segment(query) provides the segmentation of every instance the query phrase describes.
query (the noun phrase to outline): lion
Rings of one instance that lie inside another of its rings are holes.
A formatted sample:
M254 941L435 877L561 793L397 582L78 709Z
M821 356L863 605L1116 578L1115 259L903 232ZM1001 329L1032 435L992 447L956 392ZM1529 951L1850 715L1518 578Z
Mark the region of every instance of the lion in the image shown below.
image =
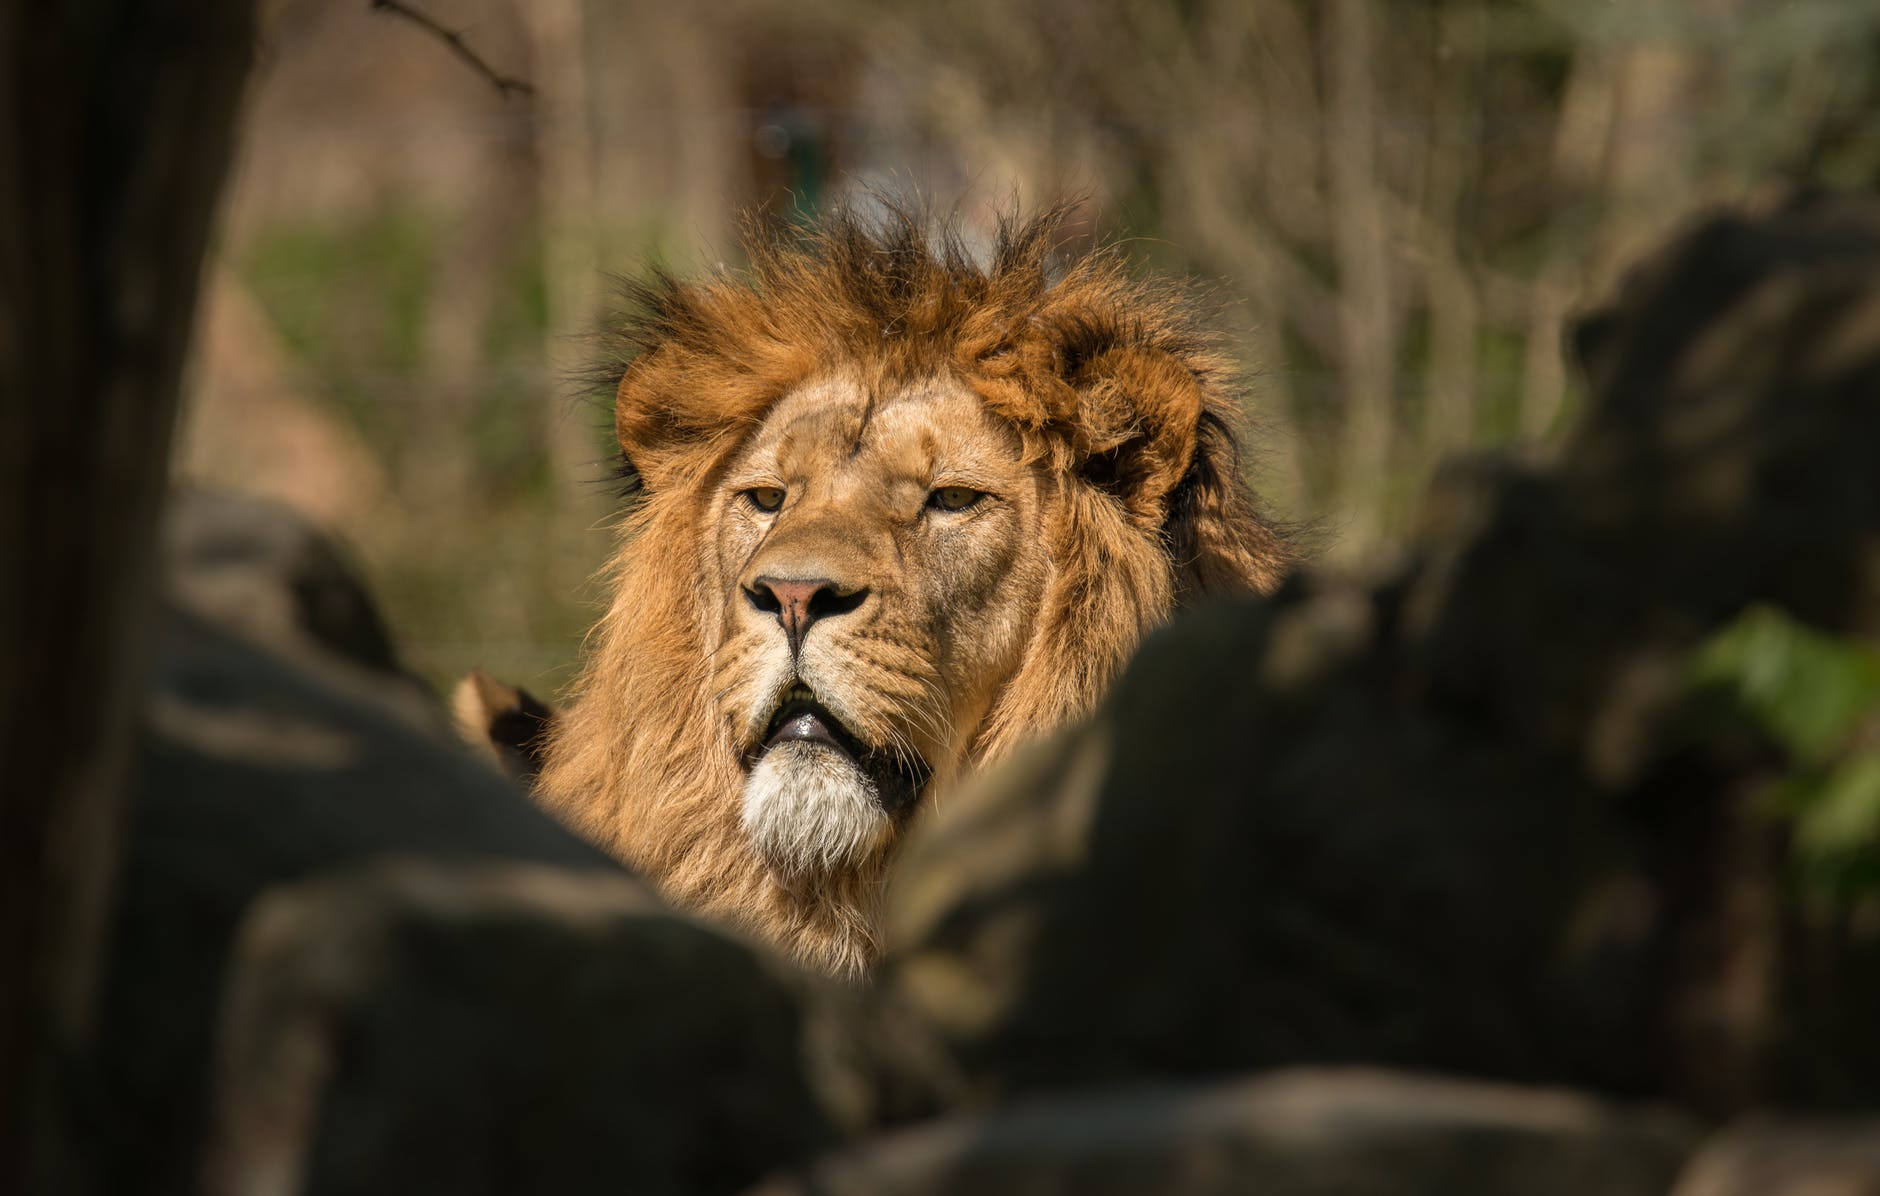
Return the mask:
M608 580L612 599L591 637L571 704L545 724L527 718L524 757L539 802L653 882L676 905L731 924L831 974L859 976L877 956L876 910L897 844L912 817L949 786L1091 710L1147 631L1202 595L1272 590L1295 555L1288 534L1260 512L1240 473L1238 383L1179 285L1132 278L1119 251L1102 247L1058 264L1055 215L1005 223L985 263L903 210L876 220L841 212L810 228L765 228L748 233L749 271L687 282L661 272L635 289L615 386L614 423L630 494ZM517 691L493 699L514 713Z

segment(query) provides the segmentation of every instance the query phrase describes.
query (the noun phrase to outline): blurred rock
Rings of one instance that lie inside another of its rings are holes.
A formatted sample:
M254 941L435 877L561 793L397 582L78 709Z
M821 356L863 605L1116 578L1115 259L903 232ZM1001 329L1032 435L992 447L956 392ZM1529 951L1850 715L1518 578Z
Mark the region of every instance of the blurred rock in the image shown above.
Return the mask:
M1516 745L1471 739L1465 728L1373 683L1391 666L1376 638L1390 613L1364 592L1301 580L1270 607L1226 606L1200 613L1152 642L1089 727L1041 747L975 790L958 795L909 843L890 901L885 998L937 1030L972 1100L1145 1077L1216 1074L1300 1062L1363 1062L1428 1067L1520 1080L1570 1080L1620 1092L1648 1090L1637 1039L1647 1020L1635 1005L1640 961L1610 941L1651 913L1623 899L1618 820L1555 762L1530 763ZM1611 891L1607 920L1571 938L1579 903Z
M1205 1196L1247 1193L1274 1196L1658 1196L1667 1190L1694 1141L1693 1127L1671 1114L1613 1107L1579 1095L1360 1070L1300 1070L1205 1087L1140 1089L1035 1102L987 1116L950 1118L878 1138L817 1161L800 1176L766 1184L751 1196Z
M819 1104L803 1094L792 998L744 949L665 912L612 860L564 830L455 740L434 700L404 674L367 593L320 536L282 507L222 497L183 496L169 525L168 569L177 607L168 615L149 692L101 1021L100 1068L89 1113L105 1191L159 1194L201 1191L212 1101L221 1106L220 1192L583 1190L574 1175L632 1190L732 1190L821 1140ZM219 1098L211 1090L211 1055L219 1038L227 1061Z
M829 1143L829 1127L803 1077L795 1009L786 990L748 950L671 913L634 880L518 865L462 867L397 863L273 891L258 904L241 933L221 1033L219 1116L206 1191L225 1196L293 1191L319 1193L719 1193L736 1191L774 1167Z
M733 1191L853 1133L941 1113L944 1118L827 1154L767 1192L1666 1192L1693 1140L1680 1119L1607 1098L1669 1099L1703 1112L1880 1103L1880 930L1871 918L1823 917L1790 899L1783 829L1758 806L1770 749L1692 726L1683 678L1690 650L1752 603L1770 603L1825 631L1880 637L1880 211L1857 200L1809 200L1765 216L1714 219L1671 247L1577 337L1593 392L1582 424L1554 463L1462 462L1439 479L1403 565L1372 581L1301 575L1273 601L1213 606L1155 636L1095 718L946 801L910 838L888 906L890 954L875 990L829 991L657 906L633 880L452 744L433 703L404 678L369 601L335 556L289 517L239 505L186 506L170 545L177 600L153 683L103 1024L95 1133L108 1191L251 1192ZM1684 1171L1679 1195L1869 1190L1862 1122L1743 1123ZM1294 1064L1362 1064L1475 1078L1439 1080L1369 1070L1247 1074Z
M1869 1117L1861 1119L1772 1120L1761 1117L1730 1128L1708 1142L1681 1176L1671 1196L1880 1196L1880 1119Z
M1551 467L1465 463L1439 482L1406 566L1374 584L1302 576L1273 601L1216 607L1153 638L1096 718L947 802L909 841L890 903L883 1001L907 1024L933 1027L929 1107L999 1102L1021 1092L1318 1061L1363 1061L1679 1099L1715 1111L1769 1099L1831 1104L1880 1100L1880 944L1843 922L1825 942L1784 899L1782 834L1753 804L1764 761L1749 744L1696 742L1680 726L1682 664L1694 646L1753 602L1773 603L1829 631L1880 635L1880 206L1862 199L1809 199L1763 217L1719 216L1674 243L1578 334L1592 390L1581 426Z
M315 655L382 674L403 676L390 636L362 579L352 570L333 541L293 508L269 499L225 491L182 488L173 492L164 520L164 574L169 597L194 614L272 650L303 660Z
M391 855L448 860L524 861L624 876L612 861L563 830L485 764L468 756L448 735L401 716L381 701L187 613L175 612L162 638L139 756L101 1028L100 1141L108 1143L107 1190L153 1193L195 1191L199 1142L206 1123L208 1057L224 974L236 928L253 902L272 886Z

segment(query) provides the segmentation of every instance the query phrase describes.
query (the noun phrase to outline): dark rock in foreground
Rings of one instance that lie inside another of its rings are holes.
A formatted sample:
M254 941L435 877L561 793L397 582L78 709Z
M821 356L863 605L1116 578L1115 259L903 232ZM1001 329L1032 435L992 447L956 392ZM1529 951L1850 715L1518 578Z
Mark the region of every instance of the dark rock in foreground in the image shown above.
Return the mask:
M304 552L242 554L255 529L247 520L206 559L219 583L196 595L239 594L228 629L178 611L168 621L149 698L105 995L93 1115L104 1190L152 1194L201 1191L212 1106L221 1106L219 1191L346 1192L600 1190L730 1191L828 1139L819 1108L803 1087L792 996L751 950L664 910L609 858L566 831L447 735L444 719L374 645L376 618L328 621L316 636L272 599L305 590ZM371 610L349 575L320 567L318 610ZM259 544L304 544L311 533L296 523L260 537ZM588 1186L536 1187L535 1176L581 1176ZM217 1041L228 1057L219 1087L211 1081ZM287 1131L269 1114L296 1105Z
M307 1192L592 1193L708 1193L737 1191L775 1165L830 1142L831 1132L801 1070L796 1009L789 995L752 952L670 912L638 882L533 866L393 863L271 892L244 926L222 1022L219 1127L210 1151L209 1192L229 1196L266 1191L275 1176L304 1175Z
M1681 723L1685 661L1700 642L1754 603L1772 604L1824 630L1880 637L1880 210L1866 202L1818 200L1760 219L1713 219L1671 247L1578 335L1593 397L1554 466L1462 465L1439 483L1407 564L1375 585L1302 576L1270 602L1218 607L1153 638L1095 719L949 802L909 843L891 904L886 999L908 1023L934 1027L933 1102L995 1105L1019 1093L1325 1061L1378 1063L1676 1099L1721 1112L1759 1101L1880 1103L1880 942L1848 921L1821 928L1785 897L1783 834L1755 803L1769 760L1751 744L1694 738Z
M1691 1196L1880 1191L1868 1120L1745 1120L1702 1147L1684 1116L1771 1106L1880 1106L1880 925L1794 899L1788 831L1762 805L1781 753L1693 718L1687 668L1694 648L1754 605L1831 633L1880 638L1880 208L1828 200L1704 224L1651 264L1577 338L1593 395L1579 430L1551 466L1463 463L1440 479L1406 561L1370 583L1302 575L1270 602L1215 606L1155 637L1096 717L946 802L911 838L890 903L890 957L875 990L826 990L728 937L677 916L444 737L442 716L402 673L366 598L329 551L252 508L209 507L173 546L179 598L150 700L91 1110L108 1190L147 1192L731 1192L776 1171L769 1194L954 1192L1661 1193Z
M1607 1106L1582 1095L1356 1070L1283 1072L1209 1087L1134 1089L1103 1095L1061 1097L979 1117L948 1118L885 1136L820 1161L796 1180L765 1185L751 1196L1224 1196L1251 1192L1266 1196L1515 1196L1658 1196L1667 1190L1694 1141L1694 1127L1671 1114Z
M1791 1119L1754 1118L1714 1135L1685 1169L1671 1196L1880 1196L1880 1117L1862 1117Z

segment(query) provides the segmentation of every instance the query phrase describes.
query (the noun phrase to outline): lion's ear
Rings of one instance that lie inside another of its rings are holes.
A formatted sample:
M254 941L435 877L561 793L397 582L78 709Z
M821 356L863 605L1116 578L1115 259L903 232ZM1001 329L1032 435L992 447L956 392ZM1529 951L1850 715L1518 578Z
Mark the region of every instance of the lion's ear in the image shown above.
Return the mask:
M628 495L682 490L694 481L728 431L738 428L735 385L720 380L720 362L701 359L672 346L661 346L640 355L627 366L615 391L614 425L621 456L618 474ZM700 393L712 396L716 406L695 402Z
M622 475L630 490L678 491L697 484L724 452L755 426L775 397L808 372L814 355L794 345L775 345L742 353L719 347L706 351L670 340L641 353L626 366L615 389L614 420L616 438L623 456Z
M1078 364L1071 381L1078 394L1077 432L1073 441L1081 476L1119 501L1141 527L1160 527L1166 520L1172 495L1188 471L1196 448L1197 427L1207 404L1203 386L1190 369L1165 352L1130 346L1106 349Z
M1204 409L1196 425L1194 449L1188 468L1172 494L1163 534L1176 567L1179 596L1184 600L1203 595L1252 591L1270 594L1297 560L1297 550L1287 535L1261 515L1245 478L1237 444L1228 422L1214 410Z
M615 390L614 417L616 439L621 450L620 475L627 493L663 489L676 446L683 438L678 416L664 396L664 386L671 372L665 350L655 349L640 355L628 364Z
M1235 406L1214 381L1197 374L1192 363L1162 350L1132 346L1107 349L1080 363L1073 385L1078 389L1080 470L1085 479L1114 496L1141 527L1158 529L1174 564L1181 595L1271 590L1290 566L1294 554L1285 536L1262 517L1242 474L1238 448L1226 416Z

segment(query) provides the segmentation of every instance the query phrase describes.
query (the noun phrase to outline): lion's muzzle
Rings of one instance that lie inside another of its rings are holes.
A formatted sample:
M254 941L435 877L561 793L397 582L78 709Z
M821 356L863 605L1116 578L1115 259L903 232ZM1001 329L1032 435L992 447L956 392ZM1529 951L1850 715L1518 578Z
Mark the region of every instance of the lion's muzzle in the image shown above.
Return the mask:
M910 811L932 770L917 754L868 745L856 737L807 687L799 683L786 688L764 732L761 743L746 761L754 767L761 759L786 746L818 747L840 754L868 784L883 814L895 819Z

